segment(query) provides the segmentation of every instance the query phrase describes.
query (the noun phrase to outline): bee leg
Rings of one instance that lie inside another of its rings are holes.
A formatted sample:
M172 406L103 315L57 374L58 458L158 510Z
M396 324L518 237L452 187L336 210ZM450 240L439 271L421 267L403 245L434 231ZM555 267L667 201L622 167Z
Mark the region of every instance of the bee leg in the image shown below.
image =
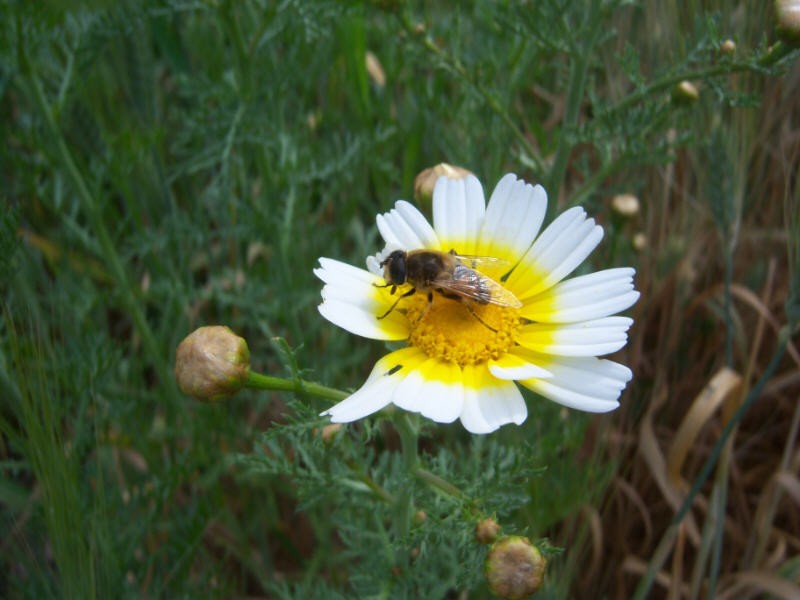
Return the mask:
M383 319L389 315L395 308L400 301L402 299L412 295L416 292L416 288L411 288L408 292L404 293L398 297L389 309L383 314L377 317L379 320ZM396 290L396 286L391 286L394 288L391 291L392 294ZM375 286L378 287L385 287L383 286Z
M420 322L425 316L429 310L432 305L433 301L433 294L432 292L428 292L428 302L423 312L417 320L417 322Z
M374 283L372 283L373 286L377 288L384 288L391 287L390 294L394 294L396 292L397 286L394 284L384 283L386 284L381 285Z
M474 317L483 325L493 332L497 334L497 330L484 321L475 311L469 303L463 302L464 305L467 309L472 315Z
M441 294L443 297L454 300L459 302L469 311L471 315L483 325L496 334L497 330L484 321L475 311L468 300L466 300L461 296L447 292L441 289L437 289L437 292ZM432 294L429 292L429 300L428 309L432 302ZM481 304L486 304L485 302L481 302Z

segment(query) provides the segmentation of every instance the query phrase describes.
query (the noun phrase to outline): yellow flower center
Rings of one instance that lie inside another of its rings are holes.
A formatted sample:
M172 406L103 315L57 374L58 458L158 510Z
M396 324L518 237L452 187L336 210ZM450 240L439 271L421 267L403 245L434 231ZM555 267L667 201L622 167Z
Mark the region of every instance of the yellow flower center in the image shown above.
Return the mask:
M514 345L521 322L517 309L489 304L481 304L467 300L462 301L445 297L435 292L431 303L426 293L417 293L407 298L406 313L411 330L408 343L423 350L427 355L455 363L461 366L472 365L499 358Z

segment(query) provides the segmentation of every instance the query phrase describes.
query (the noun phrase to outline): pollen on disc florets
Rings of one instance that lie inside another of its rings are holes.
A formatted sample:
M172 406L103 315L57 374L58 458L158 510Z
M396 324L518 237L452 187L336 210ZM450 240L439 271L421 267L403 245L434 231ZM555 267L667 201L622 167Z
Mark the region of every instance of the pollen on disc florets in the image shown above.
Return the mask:
M489 304L470 303L468 308L464 302L433 293L433 302L429 302L427 294L417 293L409 298L406 307L406 314L411 328L408 343L424 351L428 356L442 359L463 366L476 364L499 358L514 345L521 322L517 309Z

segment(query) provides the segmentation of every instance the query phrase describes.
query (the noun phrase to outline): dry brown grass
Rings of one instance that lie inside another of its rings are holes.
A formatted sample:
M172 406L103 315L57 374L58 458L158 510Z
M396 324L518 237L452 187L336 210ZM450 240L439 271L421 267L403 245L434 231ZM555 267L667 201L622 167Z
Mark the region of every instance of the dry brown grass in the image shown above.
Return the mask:
M777 346L778 331L787 321L784 309L791 274L787 254L788 219L798 220L798 167L800 159L800 70L796 69L783 80L769 81L762 108L732 118L736 173L730 173L744 201L733 258L731 334L734 340L731 366L725 363L726 327L723 308L725 251L704 197L702 167L694 153L686 152L670 165L651 174L640 225L648 240L638 268L637 285L643 295L633 314L636 320L626 361L637 376L612 429L606 432L606 449L621 467L598 510L588 509L565 528L565 540L575 541L576 530L588 538L587 551L575 573L574 598L631 598L661 542L665 558L647 598L709 598L713 533L724 528L715 598L750 598L768 594L780 598L800 598L800 351L800 339L796 335L772 377L724 445L719 460L672 537L668 535L671 522L729 420L765 370Z

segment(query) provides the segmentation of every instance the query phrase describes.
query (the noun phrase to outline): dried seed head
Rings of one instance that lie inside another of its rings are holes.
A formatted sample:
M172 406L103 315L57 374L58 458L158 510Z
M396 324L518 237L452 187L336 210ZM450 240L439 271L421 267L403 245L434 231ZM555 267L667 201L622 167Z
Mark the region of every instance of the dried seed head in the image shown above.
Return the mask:
M500 531L500 526L493 518L488 518L480 521L476 526L475 533L477 541L482 544L489 544L495 541Z
M451 179L463 179L472 173L461 167L450 165L446 163L441 163L431 168L425 169L416 176L414 186L414 196L416 200L430 200L436 181L442 176L446 176Z
M246 341L232 332L227 326L207 326L199 328L184 339L178 347L176 353L175 375L181 390L199 400L212 401L234 394L245 384L250 366L250 355Z
M617 194L612 199L611 206L614 211L621 216L628 218L635 216L639 212L640 206L639 200L634 194Z
M518 600L535 593L542 586L546 565L546 561L537 548L531 544L527 538L519 536L507 536L496 542L490 550L485 562L485 571L490 591L499 597L514 600Z
M372 81L377 87L382 88L386 85L386 77L385 72L380 62L375 54L367 50L365 59L366 61L366 69L369 76Z
M690 104L696 102L699 98L699 92L696 86L689 81L685 80L676 85L673 89L673 98L676 102L681 103Z
M340 423L334 423L323 426L321 429L320 435L324 443L331 443L335 437L338 432L343 429L343 425Z
M733 55L736 50L736 45L734 41L730 39L725 39L720 46L720 50L723 54L728 55Z
M776 26L779 36L786 42L794 46L800 43L800 0L776 0L774 5L775 11Z

